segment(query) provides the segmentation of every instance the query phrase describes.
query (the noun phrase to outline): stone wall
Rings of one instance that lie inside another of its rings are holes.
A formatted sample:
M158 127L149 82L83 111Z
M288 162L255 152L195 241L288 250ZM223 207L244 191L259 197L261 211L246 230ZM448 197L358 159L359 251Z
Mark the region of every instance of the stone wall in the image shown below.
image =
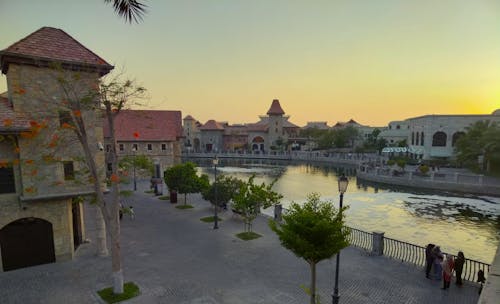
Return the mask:
M74 254L72 216L72 211L71 209L72 203L71 199L45 201L41 202L35 202L23 203L19 202L17 194L5 194L0 196L0 225L0 229L12 222L19 219L32 217L46 220L52 224L54 245L56 262L71 260ZM0 255L0 271L4 270L1 264L1 252Z

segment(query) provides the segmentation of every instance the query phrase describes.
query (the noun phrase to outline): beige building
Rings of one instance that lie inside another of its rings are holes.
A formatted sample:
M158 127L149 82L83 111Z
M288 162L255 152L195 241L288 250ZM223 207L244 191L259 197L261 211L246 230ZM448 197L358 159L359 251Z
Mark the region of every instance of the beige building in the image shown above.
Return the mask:
M0 64L2 72L6 77L8 90L0 99L0 272L35 265L69 260L73 258L76 249L85 237L83 208L78 197L93 193L93 186L86 169L86 164L82 158L83 151L68 122L68 115L81 115L85 122L92 152L99 167L104 167L104 153L100 151L98 143L103 141L102 124L95 111L70 112L65 110L68 96L62 90L63 84L77 96L94 92L99 78L114 68L59 28L43 27L0 52ZM98 100L91 100L97 109Z

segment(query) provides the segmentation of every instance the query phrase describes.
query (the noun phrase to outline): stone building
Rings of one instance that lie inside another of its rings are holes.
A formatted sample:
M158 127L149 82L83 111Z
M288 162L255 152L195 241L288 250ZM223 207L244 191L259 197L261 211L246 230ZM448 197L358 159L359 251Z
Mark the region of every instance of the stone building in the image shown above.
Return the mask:
M201 143L200 145L201 139L200 131L199 128L203 125L199 121L195 120L191 115L187 115L183 120L183 150L190 152L201 152Z
M151 110L121 110L115 119L115 138L117 142L117 153L119 158L127 156L132 157L139 155L148 156L156 167L156 173L160 172L160 177L165 169L175 164L180 162L181 152L182 124L181 115L181 111ZM105 121L104 130L104 135L106 152L110 151L112 147L109 134L109 129ZM108 164L107 172L111 171L110 164ZM148 171L143 174L150 176Z
M87 127L89 146L93 148L92 153L99 168L104 166L104 153L98 148L103 139L101 119L97 116L98 100L89 100L95 104L92 110L84 110L74 113L65 110L68 96L62 91L62 83L78 98L86 96L91 92L95 93L99 78L114 68L62 30L48 27L43 27L0 52L0 67L7 80L7 91L0 99L0 269L5 271L35 265L69 260L73 258L75 250L85 238L83 208L78 197L93 193L93 184L90 180L85 162L82 158L83 151L68 121L68 115L81 115Z

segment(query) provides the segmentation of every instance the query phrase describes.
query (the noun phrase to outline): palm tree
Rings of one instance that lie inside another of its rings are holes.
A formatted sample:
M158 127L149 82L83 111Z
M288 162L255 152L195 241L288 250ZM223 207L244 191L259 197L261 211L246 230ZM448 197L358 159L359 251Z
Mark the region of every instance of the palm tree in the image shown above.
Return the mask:
M105 3L109 3L113 2L113 7L115 11L119 16L124 18L127 22L132 23L132 21L138 23L143 20L143 16L146 12L147 5L136 0L104 0Z

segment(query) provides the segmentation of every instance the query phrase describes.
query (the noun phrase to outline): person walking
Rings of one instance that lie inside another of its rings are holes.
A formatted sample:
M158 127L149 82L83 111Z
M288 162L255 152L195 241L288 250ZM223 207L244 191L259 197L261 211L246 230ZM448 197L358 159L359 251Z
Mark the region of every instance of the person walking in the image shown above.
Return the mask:
M455 259L454 264L455 264L456 284L457 286L461 286L463 284L462 279L462 274L463 268L465 261L464 253L461 251L459 251L456 258Z
M444 290L450 287L450 284L452 275L454 268L454 260L452 255L448 254L447 253L446 257L443 262L443 287L442 289Z
M433 276L436 280L440 281L442 277L442 269L443 255L440 249L440 246L435 246L432 250L431 252L433 257L433 262L434 276Z
M430 279L430 277L429 277L433 262L434 259L432 253L432 249L436 246L433 244L429 243L426 247L425 251L426 263L426 268L425 272L426 274L426 278Z

